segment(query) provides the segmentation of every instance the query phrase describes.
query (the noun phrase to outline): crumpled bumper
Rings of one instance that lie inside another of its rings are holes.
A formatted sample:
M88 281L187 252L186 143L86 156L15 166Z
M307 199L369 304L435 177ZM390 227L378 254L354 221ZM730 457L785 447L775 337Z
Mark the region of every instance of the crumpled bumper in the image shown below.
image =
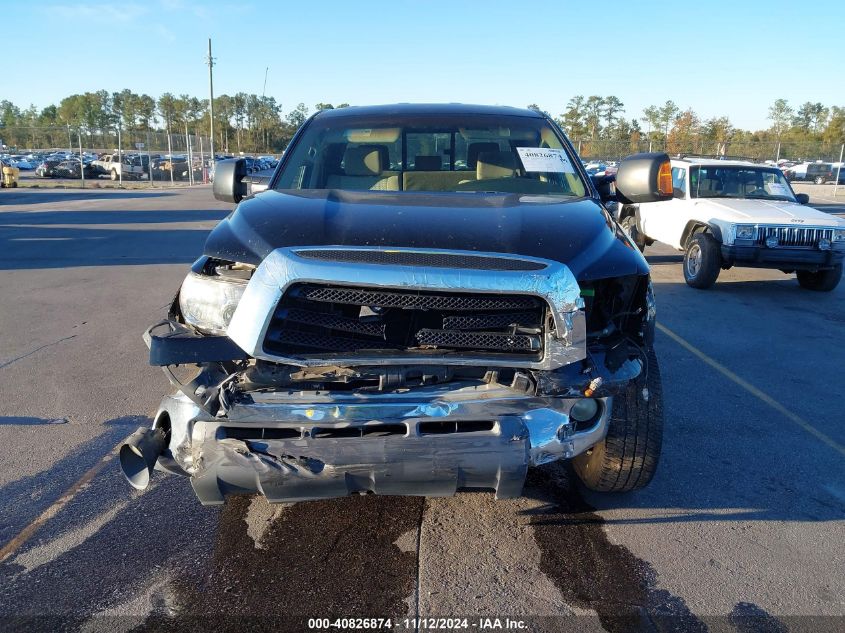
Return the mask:
M575 456L605 438L613 399L599 399L599 411L589 423L574 424L568 412L577 399L532 397L498 385L452 384L370 396L336 393L253 393L250 402L231 406L225 418L214 418L181 394L164 398L154 426L169 426L169 442L156 467L190 476L195 491L203 505L223 504L226 495L260 493L272 502L286 502L364 494L449 496L466 489L494 490L498 499L520 496L528 467Z

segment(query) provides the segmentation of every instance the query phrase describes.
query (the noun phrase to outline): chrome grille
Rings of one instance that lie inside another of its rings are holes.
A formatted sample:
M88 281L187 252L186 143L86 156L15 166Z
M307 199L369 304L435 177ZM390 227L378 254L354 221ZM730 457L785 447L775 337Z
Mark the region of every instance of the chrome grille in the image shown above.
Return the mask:
M824 239L833 240L833 228L819 228L784 226L761 226L758 231L757 244L762 246L766 244L766 239L773 236L778 239L778 247L787 248L814 248L818 246L819 240Z

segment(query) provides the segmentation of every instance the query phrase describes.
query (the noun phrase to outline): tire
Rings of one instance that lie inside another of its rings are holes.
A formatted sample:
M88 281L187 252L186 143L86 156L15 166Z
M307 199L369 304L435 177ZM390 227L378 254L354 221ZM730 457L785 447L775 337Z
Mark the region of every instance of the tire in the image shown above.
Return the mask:
M621 227L629 236L641 252L644 252L646 244L645 240L638 228L635 214L631 214L624 217L620 222Z
M818 185L820 185L825 184L825 180L822 176L818 176L814 179L814 183Z
M700 232L692 236L687 244L683 260L683 272L686 283L693 288L706 289L714 285L719 275L721 267L721 258L719 242L709 233Z
M648 353L647 375L630 382L624 392L614 397L607 435L604 440L573 460L573 469L584 485L591 490L602 492L627 492L643 488L650 483L657 469L661 452L664 420L663 413L661 378L656 356L651 349ZM647 397L643 394L647 389Z
M110 173L110 179L113 181L117 181L118 179L118 175L116 170L112 169Z
M828 292L836 288L840 281L842 276L842 265L841 263L830 269L822 270L815 272L800 270L796 271L798 281L801 287L810 290Z

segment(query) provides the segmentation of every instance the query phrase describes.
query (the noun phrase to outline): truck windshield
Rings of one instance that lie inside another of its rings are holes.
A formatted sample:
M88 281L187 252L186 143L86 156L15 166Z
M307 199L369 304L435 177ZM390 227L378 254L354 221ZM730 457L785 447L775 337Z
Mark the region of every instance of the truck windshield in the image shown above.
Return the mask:
M692 198L724 198L773 199L796 202L792 189L780 169L731 166L692 166L690 170L690 186Z
M350 116L317 117L309 123L293 147L276 184L276 189L335 189L361 191L495 192L582 197L587 194L588 188L574 167L577 158L567 150L555 130L542 118L485 115L433 116L382 116L375 119Z

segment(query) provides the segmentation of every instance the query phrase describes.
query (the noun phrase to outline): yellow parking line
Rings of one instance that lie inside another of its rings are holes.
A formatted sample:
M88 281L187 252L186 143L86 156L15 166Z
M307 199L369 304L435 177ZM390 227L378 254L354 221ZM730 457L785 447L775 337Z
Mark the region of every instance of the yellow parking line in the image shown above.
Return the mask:
M5 561L19 550L43 524L58 514L61 509L75 497L77 493L85 487L113 457L117 455L121 444L120 443L80 477L68 490L27 526L0 549L0 563Z
M709 356L663 325L658 323L657 328L685 349L755 397L775 410L801 428L841 454L845 457L845 447L840 444L830 437L817 429L811 424L787 409L778 402Z

